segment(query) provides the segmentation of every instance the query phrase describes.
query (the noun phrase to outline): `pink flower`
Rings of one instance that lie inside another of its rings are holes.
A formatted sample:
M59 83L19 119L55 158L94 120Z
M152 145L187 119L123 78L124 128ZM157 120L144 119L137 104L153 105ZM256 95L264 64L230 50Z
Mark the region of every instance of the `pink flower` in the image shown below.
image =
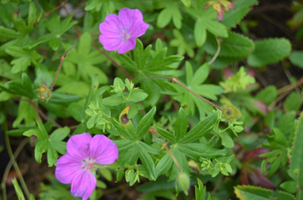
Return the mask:
M136 44L136 37L142 36L146 31L149 25L143 21L143 17L141 12L137 9L132 10L128 8L124 8L119 11L119 15L110 14L105 18L105 22L101 23L99 27L101 34L99 38L100 43L103 45L105 50L110 51L118 50L118 53L121 54L125 53L130 50L134 49Z
M224 11L223 6L224 6L227 12L229 9L233 9L235 8L234 4L230 2L227 0L212 0L208 1L208 2L204 8L205 9L210 6L212 5L213 9L217 12L217 17L218 21L222 21L224 13L225 13L225 9Z
M95 188L96 186L96 178L92 172L97 169L94 164L106 165L114 163L118 156L118 150L116 144L105 136L103 135L96 135L93 137L88 133L82 133L84 134L75 135L70 138L67 143L67 153L58 159L56 168L55 173L56 178L63 184L71 184L71 194L76 197L82 197L82 200L87 200Z

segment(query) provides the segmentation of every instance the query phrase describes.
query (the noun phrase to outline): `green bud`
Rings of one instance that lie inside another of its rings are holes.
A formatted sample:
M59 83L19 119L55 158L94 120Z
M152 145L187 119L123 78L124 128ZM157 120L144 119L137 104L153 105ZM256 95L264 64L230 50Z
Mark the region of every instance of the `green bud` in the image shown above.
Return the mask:
M187 192L190 186L190 181L189 177L184 173L182 172L178 174L176 181L178 187L180 191L183 191L187 196L188 192Z
M48 101L50 99L51 95L51 93L49 89L46 85L42 84L41 84L39 88L37 89L38 93L38 96L40 100L44 101L44 100Z
M236 107L232 105L224 104L222 107L222 116L225 120L226 118L226 121L230 122L237 118L238 116L239 118L240 113Z

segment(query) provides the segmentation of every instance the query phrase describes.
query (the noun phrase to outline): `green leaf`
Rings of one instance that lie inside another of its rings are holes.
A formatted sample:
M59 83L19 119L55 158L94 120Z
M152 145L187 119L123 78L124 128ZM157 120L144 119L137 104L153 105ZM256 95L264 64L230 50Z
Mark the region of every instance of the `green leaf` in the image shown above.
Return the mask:
M137 130L137 132L139 140L140 140L149 129L152 122L155 114L156 112L156 107L153 107L141 120L138 125Z
M116 8L115 7L115 3L114 5L113 1L109 0L106 0L103 4L101 8L101 21L105 21L106 16L108 16L110 14L115 12Z
M94 11L99 12L101 9L101 21L104 21L105 17L109 14L113 13L115 10L115 6L113 2L109 0L90 0L86 2L85 10L88 11Z
M155 149L151 146L150 146L145 143L141 141L138 143L138 147L142 149L145 149L145 151L151 154L160 154L160 151L156 149Z
M177 119L175 125L174 130L175 132L176 142L180 141L180 139L182 139L186 133L188 127L187 118L186 114L183 108L181 107L179 110Z
M212 145L201 143L189 143L187 144L178 144L177 149L178 147L178 150L186 155L192 159L197 160L199 160L200 157L208 158L212 158L220 156L225 156L226 152L226 150L224 149L216 149L211 146Z
M174 24L176 28L180 29L182 25L181 19L182 21L182 16L179 9L177 4L171 4L169 5L159 13L157 20L157 26L160 28L162 28L166 26L171 20L172 19Z
M57 151L61 154L65 154L66 152L66 142L62 141L65 138L69 135L70 131L71 130L67 127L63 127L65 128L59 128L57 129L50 135L49 140L50 143L56 151Z
M163 174L164 174L170 169L172 164L173 164L173 161L170 155L168 153L164 156L163 156L157 164L156 167L156 177L158 177Z
M232 148L234 147L234 143L232 139L228 134L228 133L224 131L224 132L219 133L220 138L221 136L221 141L222 145L228 148Z
M275 100L277 96L277 90L275 86L271 85L262 90L256 95L256 99L262 100L267 106Z
M295 200L294 196L291 195L287 193L280 191L278 191L278 194L276 194L271 190L253 186L236 186L235 189L235 193L237 197L241 200L249 200L253 199L264 200L270 200L274 199L279 200Z
M112 174L110 170L106 168L103 168L99 169L99 171L104 178L108 181L111 182L112 180ZM106 184L105 187L106 189Z
M162 190L166 192L175 188L175 182L168 182L167 177L161 176L163 177L159 177L156 181L152 181L142 184L141 185L137 187L137 190L141 192L148 192L157 193L161 191Z
M254 83L255 83L255 79L247 74L244 67L241 67L237 73L223 82L218 83L224 88L224 93L234 92L241 91L245 90L248 85Z
M293 180L297 181L297 187L302 188L303 186L303 147L302 143L303 139L303 114L302 112L298 120L296 130L294 134L294 138L291 151L290 166L289 172L290 178L291 176ZM297 170L297 173L294 172Z
M175 143L175 139L176 140L174 135L171 133L161 128L157 127L156 128L157 132L163 137L173 143Z
M182 2L186 7L190 7L191 5L191 0L181 0Z
M63 119L68 117L68 115L66 111L66 107L58 104L55 104L47 102L43 102L41 101L40 103L44 108L58 116L58 117L63 118Z
M11 66L5 61L7 60L1 59L0 60L0 76L3 77L14 80L16 80L20 79L20 74L15 74L11 73Z
M197 187L195 184L195 199L198 200L205 200L206 195L207 195L206 191L206 187L204 187L202 181L198 178L197 177L198 185ZM211 197L209 193L208 196L207 200L211 200Z
M146 150L139 145L139 155L143 165L144 165L145 168L151 180L155 180L156 178L155 164L154 164L153 160L150 155L146 152Z
M58 130L58 129L53 132L50 137L45 129L44 125L39 121L37 121L37 126L38 124L39 129L31 129L25 132L24 133L25 136L30 137L34 135L38 138L38 142L36 143L35 150L35 158L38 163L41 163L42 154L46 152L47 152L47 160L49 167L56 165L56 162L58 158L58 155L57 150L61 153L65 153L66 146L66 142L61 141L68 135L68 134L70 130L66 127L63 128Z
M19 81L10 81L5 84L5 86L1 85L0 86L1 89L9 93L19 96L23 96L27 97L31 99L35 98L36 95L33 89L32 88L31 82L29 78L26 73L23 73L21 82Z
M78 95L69 94L57 92L52 92L51 95L51 97L48 102L49 103L59 104L68 106L69 105L74 102L76 102L82 99L82 97Z
M144 92L140 92L141 90L136 89L132 89L131 94L130 92L130 96L127 100L127 101L132 102L137 102L142 101L148 97L148 94Z
M180 31L176 29L173 30L173 34L175 38L176 39L172 39L169 44L173 47L177 47L177 51L179 55L185 55L183 54L187 53L189 57L193 58L194 56L194 51L193 49L195 45L193 43L186 41Z
M188 143L193 142L199 139L211 131L214 125L217 121L217 117L218 113L216 112L213 113L202 120L191 130L190 130L180 142L181 143Z
M296 92L291 92L289 96L288 95L286 99L283 103L283 105L286 111L299 111L302 103L302 99L300 95Z
M115 119L112 120L113 125L117 128L121 135L125 137L126 139L131 140L136 140L138 139L138 135L136 134L134 130L136 129L133 128L129 129L127 125L124 125L120 123ZM132 123L128 123L128 125L133 127L133 124Z
M120 153L127 151L127 150L132 148L136 145L135 144L133 141L127 140L116 140L113 142L115 142L117 146Z
M120 105L125 102L125 100L119 93L118 95L114 95L109 97L104 98L102 101L104 105L109 106L116 106Z
M266 39L258 41L255 42L255 48L252 54L247 57L248 64L254 67L259 67L274 63L279 61L283 59L289 55L291 51L291 44L288 39L280 38L277 38L273 39Z
M202 47L204 44L206 40L207 34L205 26L203 24L202 20L198 19L195 24L194 29L194 35L196 43L196 44L198 47Z
M17 127L23 120L25 125L30 126L34 125L37 118L36 112L35 111L33 107L29 102L25 101L20 101L18 109L18 115L16 119L14 121L12 125L14 128Z
M123 65L127 68L131 70L137 70L137 66L136 65L127 55L123 54L118 54L117 52L117 56L121 63L123 63ZM139 65L138 68L140 67Z
M26 50L16 46L10 46L5 49L6 53L16 58L11 61L11 63L13 66L11 70L11 71L13 74L24 71L33 63L34 65L38 65L43 59L43 57L35 51L30 50Z
M219 55L219 56L230 57L245 57L249 55L253 52L254 48L254 44L252 40L240 34L232 32L229 32L229 36L228 37L223 39L221 43L221 49ZM208 35L208 39L203 48L204 48L206 52L212 55L216 53L218 46L216 39L212 35Z
M187 77L187 80L189 85L199 85L203 83L207 78L209 74L209 65L206 63L205 63L199 67L195 72L192 78L193 79L188 79Z
M216 85L207 84L199 85L201 84L205 81L209 74L209 68L208 64L204 64L200 67L198 69L195 73L195 75L193 75L193 73L191 65L189 62L186 62L186 77L187 87L197 94L202 96L213 100L217 100L217 95L222 93L222 88ZM195 106L197 107L201 117L205 116L205 114L210 112L212 111L212 107L208 104L193 94L186 90L182 87L176 84L176 88L178 88L179 93L183 94L183 96L179 95L174 97L176 100L180 101L182 105L186 105L187 107L186 111L191 114L194 115L196 110Z
M25 198L23 192L20 187L16 178L14 178L11 180L17 195L18 199L19 200L25 200Z
M82 81L77 81L73 78L69 78L63 75L60 75L59 73L59 77L58 80L57 78L56 85L62 86L56 90L56 92L72 94L78 95L84 97L86 97L88 94L90 90L89 84L86 83Z
M2 26L0 26L0 34L1 38L13 39L18 37L20 34L20 33L11 29L6 28Z
M72 65L77 66L77 73L82 77L84 81L89 82L91 77L97 75L99 83L103 84L108 82L108 78L105 74L100 68L96 66L105 61L106 61L106 58L97 51L95 50L91 51L92 38L90 34L86 32L82 34L78 44L76 48L72 49L67 55L65 59L63 64L63 68L67 67L67 65ZM70 46L65 45L66 50L70 48ZM73 77L75 79L79 77Z
M235 8L232 10L230 10L224 14L223 20L220 22L223 24L227 27L229 28L234 27L241 21L248 12L252 9L252 5L257 5L259 1L255 0L246 0L244 1L240 0L236 0L231 2L235 5Z
M303 68L303 51L294 51L290 54L289 58L292 64L293 64L301 68Z
M294 181L287 181L283 182L281 185L280 183L280 187L290 193L296 193L297 189L296 188L296 184L298 184Z
M35 23L37 19L37 10L34 2L30 2L29 6L28 21L28 27L31 31L34 27Z
M208 31L214 35L219 36L217 37L222 37L227 38L229 34L228 35L227 29L224 25L216 21L209 19L201 19L201 25L203 25Z
M53 50L56 50L59 46L57 45L60 45L62 43L60 39L62 35L70 29L73 25L77 24L77 21L72 21L73 15L74 14L71 14L68 16L62 21L60 21L61 17L60 15L56 14L55 14L48 18L48 19L45 23L46 28L51 32L43 35L37 39L37 41L29 45L28 47L31 48L39 44L44 42L49 41L49 46L53 48Z
M180 168L181 168L181 171L187 174L190 174L190 169L188 163L188 162L184 153L179 150L180 149L176 148L177 147L171 149L171 152L174 156L178 163ZM172 170L169 176L168 182L169 181L175 180L179 173L179 170L175 163L173 165Z
M138 68L139 69L143 69L145 66L147 60L149 56L150 52L152 46L150 45L144 50L142 42L137 37L136 42L136 46L134 50L133 49L134 57L134 61L135 61Z

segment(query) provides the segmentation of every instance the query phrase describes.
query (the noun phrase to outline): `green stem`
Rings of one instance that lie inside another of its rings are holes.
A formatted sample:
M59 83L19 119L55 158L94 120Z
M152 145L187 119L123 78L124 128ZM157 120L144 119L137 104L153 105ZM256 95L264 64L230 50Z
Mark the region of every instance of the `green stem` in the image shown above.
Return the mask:
M28 198L26 199L30 199L30 194L27 187L20 170L16 162L15 161L14 155L11 148L8 134L5 133L4 136L5 136L5 140L6 146L10 159L14 161L11 162L13 162L13 166L16 171L20 181L21 185L22 189L23 188L25 195Z
M66 57L68 52L74 48L75 44L73 46L64 53L64 55L62 55L60 59L60 63L54 79L50 88L50 90L51 92L54 86L59 73L62 67L63 62L65 58Z
M168 147L167 148L167 143L164 143L160 140L159 140L153 135L153 138L157 141L162 144L162 145L166 150L173 160L178 169L178 170L181 174L182 171L180 166L177 160L174 156L170 151ZM161 134L160 134L152 127L147 131L149 132L153 133L151 134L157 134L161 136Z
M217 135L213 135L212 137L208 142L209 145L210 143L216 136Z
M210 65L215 61L219 54L221 49L221 45L219 39L215 36L218 46L217 50L215 54L212 59L208 62L208 65Z
M5 200L7 199L6 194L6 183L7 177L9 173L9 171L14 163L15 161L15 160L21 151L27 143L28 141L28 139L27 138L23 140L18 147L15 152L13 156L10 160L6 167L5 171L4 172L1 184L2 189L3 193L3 199Z

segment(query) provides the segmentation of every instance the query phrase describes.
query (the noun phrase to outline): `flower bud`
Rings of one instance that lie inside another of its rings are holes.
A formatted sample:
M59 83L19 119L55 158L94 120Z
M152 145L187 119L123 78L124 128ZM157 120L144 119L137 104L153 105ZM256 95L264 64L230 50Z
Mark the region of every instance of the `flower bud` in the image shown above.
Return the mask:
M42 84L41 84L39 88L37 89L38 93L38 96L40 100L44 101L44 100L48 101L50 99L51 95L51 93L49 89L46 85Z
M184 192L187 196L188 192L187 192L190 186L190 180L186 173L180 172L182 173L179 173L176 180L177 186L179 190Z
M224 104L222 107L222 116L225 120L226 118L226 121L230 122L237 118L240 114L240 113L236 107L232 105Z

